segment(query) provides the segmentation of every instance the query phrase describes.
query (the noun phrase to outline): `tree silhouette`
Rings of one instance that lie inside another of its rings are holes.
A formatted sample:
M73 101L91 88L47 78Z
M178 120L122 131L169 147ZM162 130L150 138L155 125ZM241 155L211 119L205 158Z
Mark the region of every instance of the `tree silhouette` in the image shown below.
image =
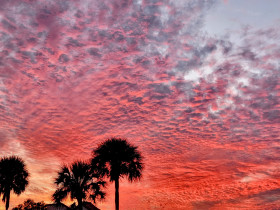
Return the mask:
M9 206L10 198L10 194L13 189L14 194L20 195L25 189L28 183L27 177L29 175L23 160L20 158L15 156L11 156L9 157L5 157L1 158L0 163L0 197L2 193L2 198L3 202L6 202L6 210L8 210Z
M82 203L84 199L91 198L95 202L97 198L104 199L105 193L101 189L101 187L104 187L105 183L104 181L98 179L99 177L97 174L92 172L90 165L81 161L77 161L68 167L69 166L63 166L58 173L58 177L56 178L55 183L58 187L58 188L53 195L53 200L59 204L61 200L67 197L69 193L72 199L76 199L78 203L78 209L82 210Z
M111 182L115 182L115 206L116 210L119 210L119 178L126 176L130 182L141 179L143 169L142 156L136 147L128 143L126 139L116 138L112 138L105 141L100 145L93 152L92 167L97 169L102 176L107 176Z
M45 210L48 208L46 207L44 202L34 202L33 200L29 199L28 199L22 204L20 204L14 208L12 209L15 210Z

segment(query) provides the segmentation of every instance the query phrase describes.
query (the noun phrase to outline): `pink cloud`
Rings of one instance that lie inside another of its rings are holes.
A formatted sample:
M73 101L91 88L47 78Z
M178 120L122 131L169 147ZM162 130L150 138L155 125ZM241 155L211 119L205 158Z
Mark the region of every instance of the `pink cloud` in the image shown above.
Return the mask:
M1 9L0 42L2 48L0 62L0 89L1 93L0 138L1 155L13 153L23 156L32 174L29 188L18 200L12 199L15 205L28 197L38 200L43 199L50 203L50 195L54 190L53 179L60 164L70 162L77 159L89 159L93 148L104 139L113 136L126 137L142 151L145 158L145 168L143 181L135 184L121 183L121 207L143 209L166 207L172 209L223 207L228 208L253 208L260 205L268 207L280 207L276 200L268 200L269 195L277 197L278 181L277 163L278 159L279 123L279 99L278 70L279 46L271 34L276 34L277 30L250 31L244 38L246 45L239 47L229 41L200 36L201 25L209 2L195 1L193 5L180 1L172 2L150 1L105 1L101 4L97 1L70 2L56 1L40 2L14 1L2 5L11 8L11 13ZM98 205L107 208L112 208L113 197L109 196L106 202ZM47 183L40 184L42 175Z

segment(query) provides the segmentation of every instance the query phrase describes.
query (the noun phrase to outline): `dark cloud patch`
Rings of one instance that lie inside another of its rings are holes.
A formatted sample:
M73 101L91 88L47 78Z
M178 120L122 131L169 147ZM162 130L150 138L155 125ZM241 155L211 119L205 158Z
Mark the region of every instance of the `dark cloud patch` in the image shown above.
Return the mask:
M178 71L183 71L183 72L187 70L189 66L190 67L191 67L196 65L196 61L192 60L193 61L179 61L176 66L176 69L180 70Z
M168 95L172 93L172 92L169 87L168 85L160 84L152 84L148 86L152 89L154 90L151 92L155 92L161 94Z
M89 54L95 57L102 57L102 56L97 48L89 48L88 51Z
M53 25L56 20L56 15L55 11L51 8L43 7L45 8L40 9L37 14L37 19L38 25L43 25L49 28Z
M223 52L223 53L227 54L230 53L233 48L233 44L229 41L225 40L219 40L219 44L222 46Z
M22 60L23 58L24 60L27 59L31 61L31 63L35 64L36 62L36 60L33 52L27 51L22 51L20 52L22 56Z
M69 61L69 57L65 54L62 54L60 55L58 61L59 59L59 62L63 63L67 63Z
M192 208L195 209L203 209L207 210L205 209L210 209L214 207L215 207L215 205L219 202L215 201L209 201L205 200L207 201L201 201L193 202L192 204Z
M243 49L243 53L242 51L241 56L242 56L246 59L253 60L255 60L256 55L254 55L256 54L247 49Z
M264 112L263 116L264 120L267 120L274 123L280 123L280 110L270 110L272 111Z
M259 199L261 199L266 202L270 202L279 201L280 199L280 194L279 196L280 191L279 187L278 189L269 190L262 192L259 193L251 196L249 197L255 197Z
M212 44L210 43L208 44L201 49L199 53L199 55L209 54L210 53L216 50L217 48L215 44Z
M127 99L129 100L127 101L137 103L139 105L145 104L144 103L142 99L144 98L140 97L132 97Z
M16 26L12 25L11 23L4 19L3 21L2 19L2 26L7 29L7 30L12 31L16 30Z
M114 32L112 36L115 41L120 42L124 41L125 37L124 36L121 32L117 31L115 32Z
M71 37L68 39L68 41L66 45L68 47L82 47L85 45L78 40Z

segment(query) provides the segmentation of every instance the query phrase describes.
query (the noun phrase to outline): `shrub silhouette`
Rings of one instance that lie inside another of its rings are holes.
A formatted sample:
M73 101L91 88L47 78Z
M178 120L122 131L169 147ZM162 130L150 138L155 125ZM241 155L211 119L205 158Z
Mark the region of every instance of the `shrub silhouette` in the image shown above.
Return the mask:
M21 204L12 209L15 210L45 210L47 209L44 202L37 202L37 203L30 199L28 199L23 203L25 204Z

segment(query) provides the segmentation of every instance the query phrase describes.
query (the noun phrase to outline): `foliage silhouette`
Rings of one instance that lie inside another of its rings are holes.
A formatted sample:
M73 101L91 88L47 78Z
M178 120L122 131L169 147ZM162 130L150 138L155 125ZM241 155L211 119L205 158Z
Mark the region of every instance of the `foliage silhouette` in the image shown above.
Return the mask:
M30 199L28 199L23 203L25 204L21 204L12 209L15 210L45 210L47 209L44 202L37 202L37 203Z
M105 193L100 188L105 186L105 182L99 179L98 180L99 176L91 170L91 168L89 164L81 161L77 161L69 166L63 166L58 173L58 177L56 178L55 183L58 187L58 188L53 195L53 199L56 203L60 203L60 201L66 198L69 193L72 199L76 199L78 203L78 208L82 210L82 203L84 199L91 198L95 202L97 198L104 199Z
M27 179L29 174L27 170L24 161L20 158L15 156L11 156L9 157L5 157L1 158L0 163L0 197L2 193L2 198L3 202L6 202L6 210L9 208L10 196L12 190L15 194L20 195L25 189L28 184L28 180Z
M77 206L75 202L73 202L70 206L71 209L77 209Z
M112 138L105 141L100 145L93 152L93 157L91 163L92 167L97 170L101 176L107 176L111 182L115 182L115 206L116 210L119 210L119 179L125 176L130 181L140 180L142 173L143 167L142 156L136 147L128 143L126 139L116 138Z

